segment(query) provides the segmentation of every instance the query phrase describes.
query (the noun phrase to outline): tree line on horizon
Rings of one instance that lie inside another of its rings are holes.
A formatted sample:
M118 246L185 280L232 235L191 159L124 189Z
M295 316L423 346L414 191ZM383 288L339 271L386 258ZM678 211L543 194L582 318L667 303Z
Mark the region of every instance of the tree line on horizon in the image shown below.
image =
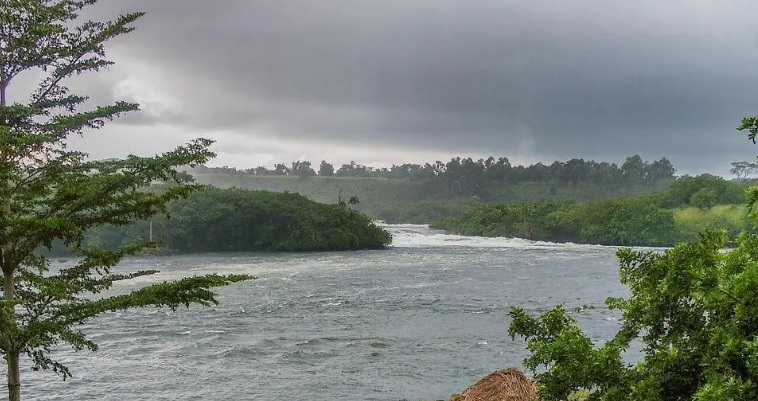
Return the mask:
M216 167L198 166L192 170L194 174L248 175L255 176L293 176L302 178L321 177L377 178L414 181L424 183L433 191L443 187L452 195L488 197L488 189L497 184L515 184L527 182L550 182L552 192L561 189L578 189L581 184L595 185L607 188L626 186L654 186L661 182L668 182L675 177L676 170L670 161L666 158L650 162L643 160L638 154L629 157L621 164L581 159L572 159L564 162L556 161L549 165L538 163L528 166L512 165L507 157L478 159L456 157L445 163L438 161L421 165L410 163L388 167L375 168L353 162L336 167L332 164L322 160L316 171L310 161L295 161L289 166L282 163L276 164L272 170L264 166L248 169L239 169L232 167Z
M338 167L333 163L322 160L317 168L309 161L298 160L291 162L289 166L283 163L276 163L273 168L262 166L244 169L226 166L218 167L198 166L193 169L199 173L245 174L254 175L311 177L315 176L328 177L378 178L395 179L405 179L420 181L427 179L431 176L439 176L466 169L484 172L501 180L530 181L540 181L547 175L563 176L570 179L584 175L598 175L600 171L610 175L642 181L674 177L676 170L670 161L665 157L653 162L644 161L640 155L635 154L626 158L625 162L621 164L574 158L566 161L555 161L549 165L539 162L528 166L520 165L512 165L507 157L479 159L456 157L445 163L441 161L423 164L409 163L376 168L351 161Z

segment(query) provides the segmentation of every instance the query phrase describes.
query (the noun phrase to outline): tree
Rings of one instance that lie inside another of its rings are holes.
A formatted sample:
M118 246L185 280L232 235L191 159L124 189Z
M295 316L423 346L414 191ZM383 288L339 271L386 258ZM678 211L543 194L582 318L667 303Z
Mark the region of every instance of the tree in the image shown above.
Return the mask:
M629 401L639 400L656 401L697 400L702 401L758 399L758 290L758 235L741 233L733 250L723 251L728 243L727 232L703 232L698 242L681 244L663 252L618 250L621 283L630 287L630 298L608 298L605 305L622 313L620 330L611 340L597 345L582 331L574 317L561 305L535 318L519 307L511 309L510 335L525 337L531 355L524 360L524 365L533 372L538 383L540 399L547 401L564 400L576 392L586 393L586 400ZM623 357L633 342L642 342L643 348L638 363L628 366ZM758 133L758 118L744 119L740 130L750 130L750 140ZM750 210L758 201L758 187L751 187L748 192Z
M273 172L274 175L289 175L291 171L290 170L286 165L279 163L281 164L276 164L274 169Z
M634 155L627 158L625 162L621 167L622 176L625 181L632 184L637 184L641 183L645 176L646 164L639 155Z
M691 196L690 201L691 205L704 210L710 209L716 204L717 198L716 192L712 189L708 188L702 188Z
M307 178L316 175L316 172L312 169L310 161L302 161L298 160L298 161L292 163L291 173L298 176L302 178Z
M324 177L330 177L334 175L334 166L324 160L322 160L319 167L318 175Z
M621 282L630 287L631 295L628 299L608 298L607 307L622 312L622 323L619 331L611 340L596 345L579 327L575 318L561 305L534 318L518 307L511 310L512 321L508 333L525 337L531 354L523 363L535 373L541 400L549 401L566 400L572 392L590 393L586 400L631 401L641 400L654 401L695 400L704 401L758 399L758 385L755 366L758 306L755 301L758 284L758 236L742 234L734 251L722 252L727 243L727 233L705 233L697 243L683 244L661 253L623 249L618 252ZM635 340L643 344L643 353L635 366L626 364L622 355Z
M257 166L253 171L255 175L271 175L272 173L272 171L267 169L265 166Z
M754 145L756 142L756 137L758 134L758 117L754 116L750 117L744 117L740 125L737 129L739 131L748 131L748 139L752 141Z
M147 243L109 251L83 247L82 238L88 230L104 224L121 226L165 212L167 202L187 196L199 186L187 183L177 168L200 165L213 157L208 139L197 139L172 151L153 157L129 156L122 160L91 161L86 154L67 149L68 137L101 127L110 120L139 108L136 104L121 101L85 110L86 97L73 93L64 85L71 76L102 70L113 63L106 58L104 45L108 40L130 32L142 13L124 14L111 21L79 21L78 13L98 0L0 0L0 262L4 289L0 303L0 350L7 363L9 400L21 400L19 360L23 355L30 358L34 369L51 370L65 378L70 375L68 367L53 359L50 350L55 344L66 343L76 350L98 348L77 327L106 311L155 305L174 309L194 303L205 305L217 303L211 288L251 278L243 275L190 277L176 282L155 284L125 295L113 296L103 294L114 282L154 273L150 270L127 274L115 274L112 270L124 256L138 252ZM54 242L62 242L80 257L76 266L50 272L48 260L34 251L42 247L50 248ZM22 74L42 77L26 103L9 103L13 80Z
M666 158L662 158L661 160L655 161L647 166L647 170L645 175L645 179L650 183L653 184L660 180L669 179L673 178L676 171L671 162Z
M350 164L344 164L336 171L335 175L341 177L367 177L371 175L372 168L368 167L364 165L358 164L354 161L350 161Z
M744 181L758 168L758 164L743 161L741 162L731 162L730 174L734 174L738 181Z

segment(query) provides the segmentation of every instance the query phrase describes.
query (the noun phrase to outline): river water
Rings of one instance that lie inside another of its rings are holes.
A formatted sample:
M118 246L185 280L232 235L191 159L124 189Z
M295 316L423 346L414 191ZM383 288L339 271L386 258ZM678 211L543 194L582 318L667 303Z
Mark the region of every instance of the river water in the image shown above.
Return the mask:
M250 273L260 279L218 289L220 305L212 308L193 307L172 312L153 308L105 314L83 328L101 348L96 353L60 350L54 354L69 366L74 377L63 382L51 372L33 372L22 366L23 395L26 400L398 400L446 399L495 369L520 365L525 353L523 340L512 341L507 334L509 306L520 305L535 313L562 302L571 307L590 304L598 307L579 314L581 325L598 341L612 336L617 327L616 314L602 307L606 297L626 295L618 281L615 247L541 243L514 239L490 239L447 235L414 225L390 225L395 241L392 249L383 251L307 254L219 254L132 258L124 261L119 270L160 269L159 274L120 284L114 291L126 291L149 283L208 273Z

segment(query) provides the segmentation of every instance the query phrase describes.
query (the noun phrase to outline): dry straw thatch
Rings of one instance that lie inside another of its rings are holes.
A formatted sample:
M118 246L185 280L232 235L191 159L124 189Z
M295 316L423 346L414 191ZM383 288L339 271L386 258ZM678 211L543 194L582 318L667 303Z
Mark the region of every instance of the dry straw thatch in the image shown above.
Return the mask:
M518 370L513 368L509 368L492 372L474 384L469 387L459 395L455 395L448 401L532 401L537 400L537 389L535 383Z

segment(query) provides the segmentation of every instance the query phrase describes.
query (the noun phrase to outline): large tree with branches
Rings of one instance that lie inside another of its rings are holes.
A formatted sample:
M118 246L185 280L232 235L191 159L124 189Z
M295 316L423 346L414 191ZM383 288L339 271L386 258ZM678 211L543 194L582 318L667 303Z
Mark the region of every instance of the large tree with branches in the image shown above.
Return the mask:
M137 252L147 244L126 247L115 251L84 248L82 240L85 232L98 225L125 225L166 211L166 204L195 190L197 186L184 181L178 168L204 163L215 155L209 150L210 140L198 139L167 153L151 157L129 156L121 160L92 161L87 154L67 148L69 138L89 130L101 128L106 122L126 113L138 110L137 103L119 102L87 108L87 97L73 92L66 85L67 79L79 74L96 72L113 64L105 55L104 44L111 39L131 32L142 13L129 13L105 22L84 20L78 14L98 0L0 0L0 263L4 291L0 300L0 351L7 363L9 400L21 399L19 363L21 357L30 357L33 369L52 370L65 378L70 375L68 368L52 358L50 351L54 345L68 344L76 350L98 348L76 327L106 311L155 305L174 308L195 303L206 305L216 302L212 288L251 278L243 275L190 277L179 281L155 284L125 295L112 296L106 292L114 282L154 273L150 270L118 275L113 269L124 256ZM50 263L38 250L56 242L61 241L79 256L75 266L50 270ZM11 103L9 99L15 78L42 75L27 101Z

